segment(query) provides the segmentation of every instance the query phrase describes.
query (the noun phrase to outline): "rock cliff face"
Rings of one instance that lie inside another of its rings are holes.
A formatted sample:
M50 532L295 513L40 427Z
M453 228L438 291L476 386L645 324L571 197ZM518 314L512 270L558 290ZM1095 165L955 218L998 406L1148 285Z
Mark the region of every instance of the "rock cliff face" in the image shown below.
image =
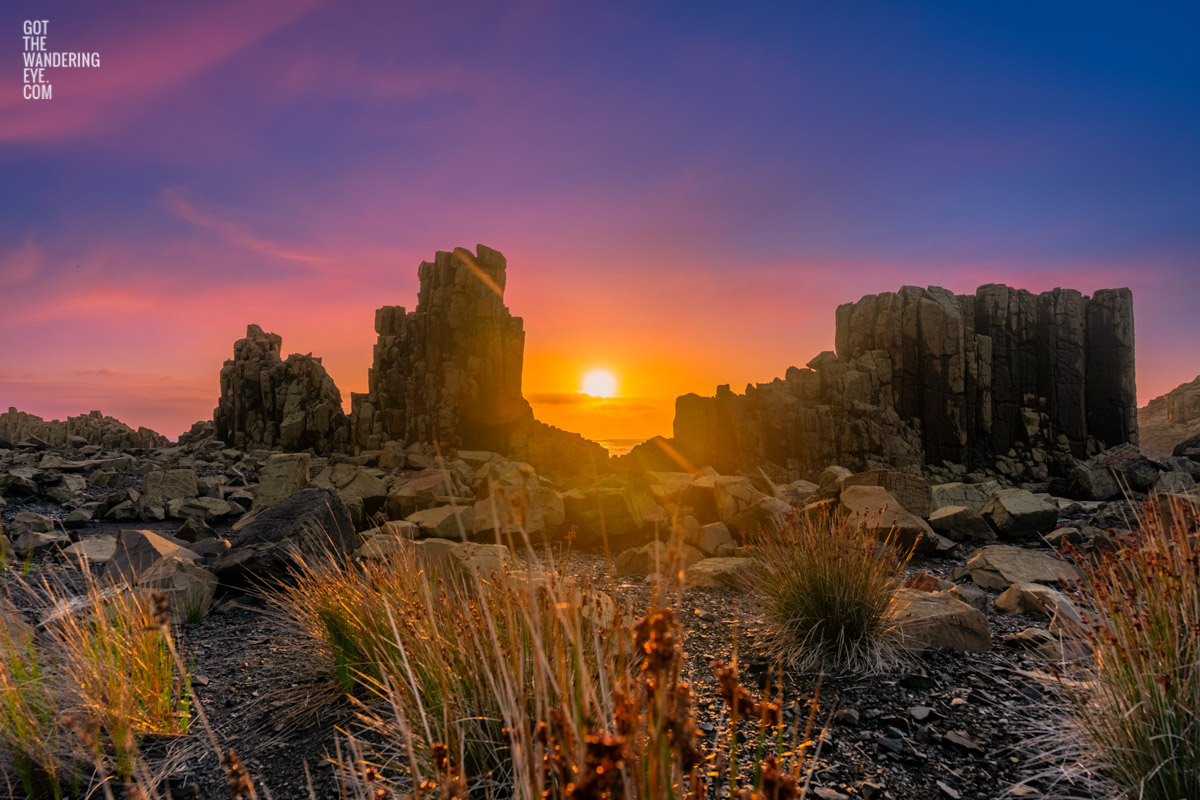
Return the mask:
M488 450L512 455L543 468L567 472L608 459L602 446L536 421L521 391L524 339L523 322L505 307L506 259L499 252L479 244L476 254L463 248L437 253L433 262L422 262L418 271L420 286L415 311L388 305L376 311L377 341L368 380L369 393L352 395L353 440L359 448L373 451L389 441L435 443L446 449Z
M809 473L833 462L860 469L874 466L913 467L925 462L967 464L1012 452L1030 454L1034 462L1053 452L1080 458L1110 445L1138 442L1134 380L1132 296L1128 289L1101 290L1090 299L1073 290L1058 289L1038 295L995 284L980 287L974 295L956 295L938 287L907 287L840 306L836 316L836 352L823 352L802 369L790 368L785 379L749 387L743 396L720 386L715 397L681 396L676 403L674 447L694 462L729 471L768 461L793 473Z
M234 344L234 358L225 362L220 374L221 396L213 418L215 437L236 447L250 449L259 447L298 450L311 448L320 453L346 449L349 442L349 422L342 408L340 392L321 364L321 360L310 355L291 354L286 360L281 358L282 338L251 323L247 328L247 336Z
M169 445L168 438L141 426L136 431L115 418L105 416L99 411L93 411L86 415L68 417L66 421L54 420L47 421L37 416L10 407L6 413L0 414L0 438L15 443L32 436L42 440L52 446L66 446L72 437L80 437L88 444L113 449L148 449Z

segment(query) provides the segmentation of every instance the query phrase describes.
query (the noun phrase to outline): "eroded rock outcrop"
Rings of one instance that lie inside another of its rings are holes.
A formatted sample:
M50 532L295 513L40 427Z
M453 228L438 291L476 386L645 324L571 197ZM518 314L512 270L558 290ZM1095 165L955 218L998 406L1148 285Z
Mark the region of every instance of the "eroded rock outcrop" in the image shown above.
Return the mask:
M68 418L64 421L56 420L44 420L40 417L10 407L6 413L0 414L0 438L16 443L31 437L38 438L54 448L74 444L84 444L123 450L150 449L165 446L170 443L167 438L148 428L139 427L136 431L115 418L102 415L100 411L92 411L88 414Z
M392 305L377 309L375 326L378 336L366 394L352 394L353 440L360 449L375 450L387 442L436 443L443 449L487 450L508 454L554 473L576 472L608 459L602 446L536 421L521 391L524 339L523 322L505 307L506 259L499 252L479 244L475 254L463 248L437 253L433 262L422 262L418 272L420 287L415 311Z
M989 283L972 295L957 295L938 287L907 287L840 306L836 316L836 352L821 353L802 369L790 368L784 379L749 387L742 396L722 385L714 397L684 396L677 399L673 446L695 463L732 471L769 462L788 475L808 475L833 462L860 469L881 466L912 469L924 463L973 464L1004 456L1025 455L1030 466L1044 472L1048 452L1081 458L1113 445L1138 442L1134 376L1132 296L1128 289L1100 290L1091 299L1074 290L1058 289L1040 294Z
M292 354L285 360L281 358L282 338L251 323L247 328L247 336L234 344L234 358L225 362L220 374L221 395L213 420L216 437L238 448L251 449L256 447L277 448L294 451L312 448L317 452L344 451L349 443L349 422L342 408L340 392L318 359L309 355Z

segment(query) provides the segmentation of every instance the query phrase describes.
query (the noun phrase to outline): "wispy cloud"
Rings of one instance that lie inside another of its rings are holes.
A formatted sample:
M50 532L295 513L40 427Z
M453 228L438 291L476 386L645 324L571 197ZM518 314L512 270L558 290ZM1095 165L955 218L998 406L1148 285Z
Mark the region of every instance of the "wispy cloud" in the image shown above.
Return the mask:
M321 256L294 249L255 234L248 225L224 218L215 213L198 208L181 188L169 188L163 191L163 200L169 210L180 218L202 229L212 232L226 242L269 257L299 262L315 267L328 264L329 260Z

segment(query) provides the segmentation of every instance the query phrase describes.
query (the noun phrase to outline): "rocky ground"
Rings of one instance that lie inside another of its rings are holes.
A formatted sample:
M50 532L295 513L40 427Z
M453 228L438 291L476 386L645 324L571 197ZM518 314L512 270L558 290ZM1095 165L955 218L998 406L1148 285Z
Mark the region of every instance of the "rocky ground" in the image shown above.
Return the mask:
M1050 547L1069 544L1085 553L1109 547L1128 534L1130 513L1153 492L1195 504L1200 445L1182 444L1176 455L1154 462L1129 446L1104 451L1055 481L1016 487L994 477L936 484L909 471L825 469L818 482L771 483L762 476L672 473L613 473L573 489L490 452L462 451L441 457L425 448L393 446L355 456L316 457L306 453L242 452L200 435L179 445L119 450L78 439L55 446L32 438L0 449L6 588L22 613L37 616L36 599L16 584L49 578L77 590L81 555L102 579L156 588L169 594L195 681L195 695L216 728L221 747L236 747L250 772L279 798L307 796L306 764L318 797L335 796L334 729L355 713L310 666L315 647L245 591L256 576L282 575L290 563L289 546L308 547L316 535L347 556L378 559L407 539L464 564L491 565L514 557L487 545L454 544L464 534L484 543L520 524L558 549L572 543L566 569L612 587L618 601L645 606L660 545L645 541L671 536L688 564L679 608L687 633L688 675L699 689L701 729L716 738L725 723L708 661L737 656L750 680L764 679L769 665L760 650L764 625L758 600L739 586L754 563L745 535L793 513L841 512L861 524L890 530L917 549L900 624L923 653L894 671L872 678L838 677L826 680L820 697L830 725L816 777L823 798L1039 797L1048 787L1032 778L1047 744L1038 740L1065 705L1052 667L1080 652L1066 622L1079 614L1068 589L1076 571ZM223 778L198 725L185 741L151 744L177 797L221 797ZM790 674L787 695L802 702L814 691L813 675ZM1117 499L1122 485L1130 487L1132 503ZM606 540L615 556L610 564L600 553Z

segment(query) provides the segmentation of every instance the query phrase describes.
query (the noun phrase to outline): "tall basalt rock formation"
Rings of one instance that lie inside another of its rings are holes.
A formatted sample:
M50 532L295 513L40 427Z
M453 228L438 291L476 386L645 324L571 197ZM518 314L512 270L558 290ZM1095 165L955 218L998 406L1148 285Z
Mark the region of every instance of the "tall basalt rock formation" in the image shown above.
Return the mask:
M384 441L434 442L450 447L463 447L465 442L481 449L496 450L506 446L515 426L532 418L532 411L521 395L524 337L522 318L512 316L503 301L507 263L501 253L479 245L477 255L459 247L452 253L438 251L433 262L422 262L418 271L420 285L416 309L410 313L400 306L386 306L376 311L376 341L373 366L368 373L369 393L351 395L356 422L355 441L364 448L377 449Z
M420 284L416 309L410 312L399 306L385 306L376 312L377 341L366 394L352 394L353 441L360 449L377 450L384 442L435 443L446 449L480 449L513 455L550 471L569 473L608 459L602 446L536 421L521 391L524 339L523 319L513 316L503 302L507 261L500 252L478 244L475 254L463 248L437 253L433 262L423 262L417 270Z
M225 362L220 374L221 396L213 417L215 437L236 447L247 449L262 447L296 451L310 448L319 453L347 449L349 442L349 422L342 408L341 394L319 359L311 355L291 354L286 360L281 357L282 338L251 323L244 338L234 344L234 358Z
M991 283L971 295L957 295L938 287L904 287L900 291L871 295L837 308L835 352L822 353L803 370L790 368L785 379L749 387L743 396L721 386L714 397L685 396L677 399L674 446L689 459L729 471L769 461L793 474L809 473L833 462L860 469L880 465L908 468L924 463L972 464L1014 451L1041 454L1034 460L1043 465L1047 453L1083 457L1106 446L1138 442L1134 380L1132 295L1128 289L1102 290L1089 298L1073 290L1056 289L1041 295Z

